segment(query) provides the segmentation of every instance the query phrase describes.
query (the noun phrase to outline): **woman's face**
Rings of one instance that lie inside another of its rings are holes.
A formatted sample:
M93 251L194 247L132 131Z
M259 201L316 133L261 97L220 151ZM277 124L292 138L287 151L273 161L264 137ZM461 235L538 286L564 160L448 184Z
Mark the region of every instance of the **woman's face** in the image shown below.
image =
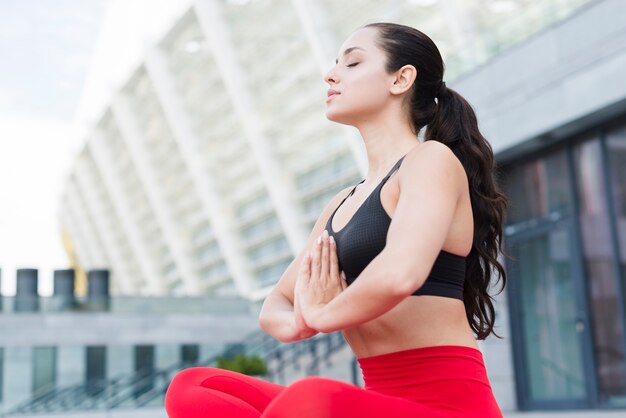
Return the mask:
M391 96L390 88L394 80L394 74L388 74L385 68L386 57L383 51L376 46L375 41L377 34L377 28L368 27L360 29L351 34L341 46L336 65L329 70L323 80L329 85L329 95L326 102L327 108L326 116L329 120L343 124L354 125L370 119L372 115L380 112L388 103ZM332 94L332 90L339 94Z

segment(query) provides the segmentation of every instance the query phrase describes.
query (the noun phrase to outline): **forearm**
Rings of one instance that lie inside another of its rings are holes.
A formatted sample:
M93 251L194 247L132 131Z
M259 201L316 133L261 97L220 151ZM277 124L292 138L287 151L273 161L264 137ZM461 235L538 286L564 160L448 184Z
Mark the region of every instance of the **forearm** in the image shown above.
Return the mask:
M283 296L272 292L267 297L263 305L259 318L259 323L261 327L265 332L281 342L293 342L308 338L315 334L299 332L295 319L295 315L293 306L290 301Z
M389 263L385 263L383 257L372 261L362 272L355 281L336 297L328 303L311 318L307 318L307 323L316 330L327 333L343 330L372 320L384 314L397 305L411 293L402 280L401 273L390 267Z

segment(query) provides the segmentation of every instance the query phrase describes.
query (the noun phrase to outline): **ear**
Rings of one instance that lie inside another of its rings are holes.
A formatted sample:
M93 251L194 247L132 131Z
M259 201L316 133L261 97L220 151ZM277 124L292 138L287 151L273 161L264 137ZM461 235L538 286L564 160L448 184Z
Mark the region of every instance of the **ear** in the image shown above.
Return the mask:
M390 92L395 95L399 95L404 93L412 87L417 76L417 72L416 68L412 65L406 65L398 69L394 74L393 83L390 88Z

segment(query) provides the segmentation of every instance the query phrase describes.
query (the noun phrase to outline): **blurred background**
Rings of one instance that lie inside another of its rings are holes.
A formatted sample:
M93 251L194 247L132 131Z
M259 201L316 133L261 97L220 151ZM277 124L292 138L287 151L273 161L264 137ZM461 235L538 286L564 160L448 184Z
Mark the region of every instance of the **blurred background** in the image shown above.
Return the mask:
M317 217L333 195L365 178L367 159L357 130L326 120L324 74L333 64L342 41L359 26L376 21L391 21L415 26L432 38L441 51L446 66L444 80L474 106L482 133L494 147L500 184L511 201L505 232L507 289L496 296L498 334L480 343L494 391L506 417L626 417L626 82L626 2L619 0L167 0L2 1L0 8L0 417L166 417L161 403L168 383L179 369L196 365L217 365L285 384L305 375L319 374L362 384L357 364L338 333L292 344L280 344L260 332L256 319L262 300L303 246Z

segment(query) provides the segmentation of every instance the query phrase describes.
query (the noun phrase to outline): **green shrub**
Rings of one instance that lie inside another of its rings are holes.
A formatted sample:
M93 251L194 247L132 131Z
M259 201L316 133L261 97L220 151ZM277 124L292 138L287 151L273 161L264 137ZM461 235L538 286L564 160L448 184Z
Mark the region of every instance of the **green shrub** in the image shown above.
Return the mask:
M258 356L238 355L231 358L222 356L218 358L216 366L220 368L237 372L248 375L267 375L268 373L267 366L264 360Z

